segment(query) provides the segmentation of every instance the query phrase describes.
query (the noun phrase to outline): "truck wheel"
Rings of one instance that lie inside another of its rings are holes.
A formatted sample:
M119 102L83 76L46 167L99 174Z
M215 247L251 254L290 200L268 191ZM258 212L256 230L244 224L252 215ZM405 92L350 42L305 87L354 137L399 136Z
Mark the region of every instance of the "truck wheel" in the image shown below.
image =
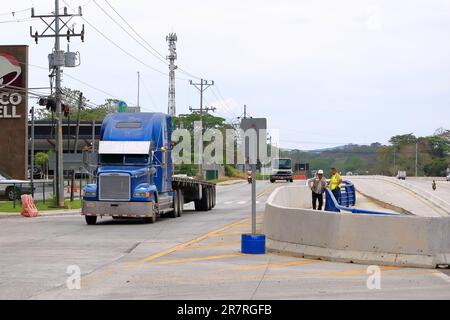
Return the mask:
M212 189L213 199L213 203L212 207L213 209L216 205L216 189L214 186Z
M274 183L276 181L274 179L270 179L270 183Z
M97 216L87 216L86 214L85 219L87 224L90 225L95 225L97 221Z
M208 210L211 210L213 206L213 192L212 188L208 188Z
M181 217L182 213L183 215L184 205L184 196L182 190L178 190L179 207L178 217Z
M145 223L148 223L153 224L156 220L156 218L154 214L153 216L149 217L145 217L144 220Z
M290 182L293 183L293 179L290 179Z
M173 193L173 209L169 214L170 217L173 218L177 218L179 215L179 196L178 190L174 190Z
M204 187L201 202L201 211L208 211L208 210L209 204L208 206L209 200L209 189Z
M194 201L195 211L202 211L202 204L201 200L196 200Z

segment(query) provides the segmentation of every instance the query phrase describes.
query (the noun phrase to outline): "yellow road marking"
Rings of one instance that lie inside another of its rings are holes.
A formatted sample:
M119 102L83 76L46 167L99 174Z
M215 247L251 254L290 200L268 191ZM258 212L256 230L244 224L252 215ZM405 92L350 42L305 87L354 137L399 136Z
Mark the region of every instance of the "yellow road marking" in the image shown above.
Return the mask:
M219 270L219 272L235 270L243 271L248 270L264 269L269 268L275 268L291 266L308 264L313 263L319 263L322 261L318 260L296 260L292 261L277 262L266 264L262 264L250 266L236 267L224 269Z
M210 237L223 237L235 235L248 234L252 233L251 232L251 229L250 231L246 231L242 230L243 231L238 231L222 233L218 233ZM262 231L260 230L256 230L256 233L260 233Z
M181 250L192 249L209 248L216 247L240 244L240 241L230 241L228 242L218 242L201 245L191 245L184 248Z
M212 237L221 232L232 228L245 222L249 218L245 218L223 227L200 236L189 241L178 245L169 249L160 252L145 258L137 261L126 266L126 268L132 268L145 263L167 255L174 252L185 248L186 247L204 240L210 237ZM268 192L274 191L275 187L271 187L263 191L256 196L256 198L260 198Z
M333 276L350 276L365 275L368 273L367 272L366 268L362 269L353 269L349 270L332 272L326 273L326 275ZM403 267L391 266L381 266L380 269L382 271L388 271L401 269Z
M202 257L192 258L177 259L171 260L165 260L157 262L154 263L160 265L173 264L183 263L201 261L214 260L227 258L231 258L235 257L244 256L244 254L228 254L226 255L219 255Z
M213 236L217 233L227 230L242 222L244 220L240 220L233 223L213 231L207 233L187 242L183 243L171 248L142 259L128 265L127 268L131 268L144 263L152 261L156 259L177 251L208 238Z

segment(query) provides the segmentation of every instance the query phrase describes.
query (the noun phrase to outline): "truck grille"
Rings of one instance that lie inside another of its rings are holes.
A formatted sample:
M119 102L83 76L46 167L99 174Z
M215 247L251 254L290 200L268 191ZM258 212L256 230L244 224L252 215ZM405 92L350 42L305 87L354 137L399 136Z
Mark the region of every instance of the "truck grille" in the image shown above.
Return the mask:
M99 200L107 200L130 201L130 177L128 174L112 173L105 174L101 174L99 177Z

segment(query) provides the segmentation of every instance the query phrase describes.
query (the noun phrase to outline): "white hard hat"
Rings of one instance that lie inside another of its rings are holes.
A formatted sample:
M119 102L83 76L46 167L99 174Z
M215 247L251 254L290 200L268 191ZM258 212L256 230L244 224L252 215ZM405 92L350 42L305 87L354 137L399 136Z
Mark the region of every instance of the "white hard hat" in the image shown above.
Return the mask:
M318 170L317 174L318 173L319 174L323 174L324 173L323 170Z

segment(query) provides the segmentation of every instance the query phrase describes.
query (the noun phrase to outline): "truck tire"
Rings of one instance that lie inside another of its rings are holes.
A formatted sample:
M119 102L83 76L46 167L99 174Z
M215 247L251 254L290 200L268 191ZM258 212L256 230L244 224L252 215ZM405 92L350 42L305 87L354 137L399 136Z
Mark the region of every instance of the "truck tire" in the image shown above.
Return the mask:
M274 183L276 181L274 179L270 179L270 183Z
M212 188L213 200L213 204L212 208L214 208L216 205L216 188L214 187Z
M209 209L209 188L204 188L203 191L201 202L201 211L208 211Z
M97 216L87 216L86 214L85 219L87 224L90 225L95 225L97 221Z
M169 213L169 217L173 218L177 218L179 215L179 194L178 190L174 190L173 193L173 202L172 207L173 205L173 210Z
M145 223L154 224L152 223L156 222L156 216L154 215L150 217L145 217L144 220Z
M212 209L213 203L213 192L212 188L208 188L208 211Z
M182 190L178 190L179 206L179 210L178 217L181 217L182 213L183 215L184 207L184 196Z
M194 203L195 211L202 211L201 204L202 206L202 204L201 200L195 200Z

